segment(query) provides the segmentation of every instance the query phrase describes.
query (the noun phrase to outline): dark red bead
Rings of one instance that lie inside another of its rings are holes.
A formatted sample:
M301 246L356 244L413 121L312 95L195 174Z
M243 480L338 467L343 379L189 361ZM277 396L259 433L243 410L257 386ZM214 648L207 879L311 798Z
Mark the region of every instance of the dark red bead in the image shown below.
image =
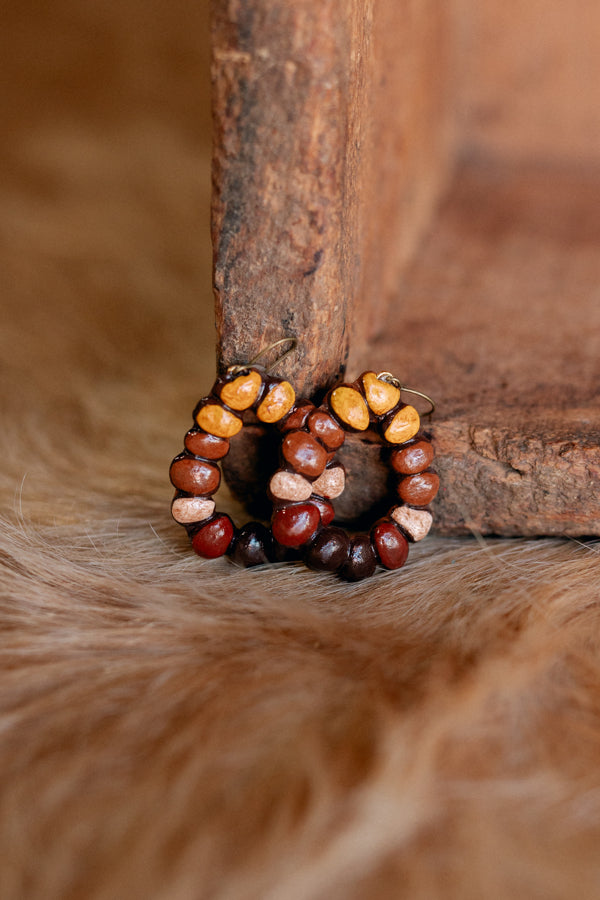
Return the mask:
M173 460L170 470L170 479L175 488L186 493L197 495L206 495L213 494L219 487L221 476L219 467L192 457L184 457Z
M398 493L401 499L406 503L416 506L424 506L428 504L433 500L437 493L439 488L439 478L437 474L433 472L424 472L403 478L398 487Z
M305 553L304 560L307 566L313 570L335 572L347 561L349 549L350 540L345 531L337 527L327 527L318 532Z
M293 430L302 428L309 414L315 409L314 404L310 401L301 399L296 401L295 405L287 416L279 426L280 430L284 433Z
M208 459L220 459L228 453L229 449L229 440L212 435L199 430L191 429L185 436L184 443L187 450L194 455Z
M311 435L303 431L292 431L286 435L282 443L282 453L284 458L292 467L296 473L313 478L318 477L323 471L327 462L327 453L323 446Z
M337 449L344 443L345 437L345 432L338 424L331 415L322 410L315 410L308 418L308 427L312 434L320 440L327 449L331 451Z
M392 521L384 519L376 523L371 532L371 538L380 561L385 568L392 570L402 567L407 560L409 549L408 541Z
M434 450L432 445L429 441L421 440L401 449L397 449L392 453L390 459L391 465L399 474L413 474L421 472L429 467L434 458Z
M312 503L302 503L284 507L275 512L272 521L272 533L275 540L286 547L298 547L306 543L316 531L320 523L320 514L318 508Z
M335 511L333 505L325 499L313 497L310 501L312 503L319 509L322 525L325 526L329 525L333 520L335 516Z
M192 537L192 546L196 553L205 558L213 559L225 555L234 537L234 524L226 514L218 514L198 530Z
M348 581L355 582L359 581L371 576L375 572L377 561L377 557L369 536L365 535L357 535L351 542L347 561L340 570L341 577Z
M243 567L251 567L269 562L272 555L272 538L269 530L259 522L250 522L243 526L238 533L230 551L232 561L237 565Z

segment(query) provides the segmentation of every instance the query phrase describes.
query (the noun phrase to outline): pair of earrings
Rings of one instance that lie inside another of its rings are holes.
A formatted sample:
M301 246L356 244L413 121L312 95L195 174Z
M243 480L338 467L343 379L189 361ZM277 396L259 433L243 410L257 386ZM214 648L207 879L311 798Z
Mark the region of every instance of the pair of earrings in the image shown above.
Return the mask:
M296 347L295 339L281 339L246 365L232 366L216 380L210 394L198 403L193 413L194 424L184 438L185 449L171 463L170 479L177 492L170 507L174 519L186 528L194 550L202 557L215 558L228 554L238 565L250 566L300 555L311 570L337 572L344 580L359 581L374 574L377 565L396 570L406 563L410 543L426 537L433 518L427 507L438 491L439 477L429 468L435 454L429 438L420 431L420 417L415 407L402 402L402 391L422 396L434 410L434 402L423 393L406 389L389 373L363 372L355 382L340 384L330 390L319 408L309 400L297 399L293 386L256 363L265 353L289 340L293 346L277 360L277 364ZM271 476L268 491L274 506L270 529L255 521L237 529L229 516L217 510L213 497L221 482L219 462L229 451L230 442L244 427L244 414L251 410L258 422L276 427L282 435L280 468ZM345 488L345 471L335 458L348 433L359 433L377 428L390 467L395 477L397 497L387 516L376 521L369 532L350 536L344 529L333 525L334 513L332 502Z

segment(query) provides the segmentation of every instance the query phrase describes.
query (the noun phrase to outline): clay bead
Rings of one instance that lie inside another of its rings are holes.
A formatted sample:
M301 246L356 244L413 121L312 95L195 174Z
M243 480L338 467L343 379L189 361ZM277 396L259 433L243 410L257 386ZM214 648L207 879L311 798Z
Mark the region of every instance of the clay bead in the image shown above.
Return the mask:
M333 499L339 496L343 492L345 485L345 474L344 470L340 465L326 469L312 484L312 492L327 499Z
M345 563L348 557L350 540L343 529L335 527L327 527L319 531L305 553L304 560L307 566L316 571L322 571L335 572Z
M241 429L243 424L241 418L226 410L220 404L214 403L208 403L200 408L196 416L196 420L200 428L212 435L223 438L229 438L235 436Z
M239 411L245 410L250 408L256 400L262 385L262 379L259 373L255 371L251 371L246 374L240 375L224 385L221 390L220 395L222 401L232 409Z
M368 409L365 401L359 391L349 386L343 385L334 389L331 393L329 399L329 403L330 407L339 419L355 430L359 431L363 431L367 429L370 421Z
M274 514L272 521L272 533L275 540L280 544L286 547L298 547L306 543L316 531L320 523L319 509L311 503L305 503L288 506L278 510Z
M184 492L199 495L209 495L214 493L219 487L221 476L219 468L211 464L192 457L179 457L172 462L170 470L170 478L174 487Z
M245 568L268 563L272 554L272 539L269 530L259 522L249 522L241 528L230 551L231 560L237 565Z
M399 388L387 382L378 379L374 372L366 372L361 377L362 382L368 406L375 415L380 416L389 412L398 404L401 395Z
M431 527L433 519L431 513L425 510L414 509L408 506L397 506L390 513L391 517L401 528L410 539L416 542L422 540L428 533Z
M194 455L213 460L221 459L229 452L229 441L201 431L191 430L185 436L184 443L187 450Z
M329 414L321 410L316 410L309 415L307 423L310 431L329 451L335 451L344 443L345 437L345 432Z
M325 526L329 525L333 520L335 516L335 511L333 505L326 500L312 497L311 501L319 510L322 525Z
M375 524L371 532L371 538L377 554L382 565L387 569L394 570L403 566L407 560L409 549L408 541L392 521L384 519Z
M308 417L315 408L313 402L306 400L297 400L294 408L290 412L283 422L279 426L283 433L293 430L299 429L303 427Z
M419 473L428 468L433 460L434 456L434 450L432 444L428 441L418 441L406 447L395 450L391 455L390 461L393 468L397 473L409 475Z
M278 471L272 477L269 483L269 490L274 500L291 501L296 502L306 500L310 497L313 491L313 487L311 483L301 475L285 471Z
M257 409L257 416L260 421L268 424L277 422L283 418L291 409L295 400L295 393L293 387L286 381L274 384L268 390Z
M215 502L211 500L194 497L180 497L173 500L171 508L171 512L174 519L180 524L191 524L202 521L209 518L213 515L215 508Z
M393 416L385 428L383 435L386 441L393 444L402 443L413 437L418 432L420 425L420 418L416 409L410 405L406 405L396 413Z
M340 570L341 577L348 581L355 582L359 581L371 576L375 572L377 561L376 554L370 539L367 535L357 535L350 543L349 553L348 558Z
M282 455L297 473L313 478L318 477L324 469L327 462L327 452L315 438L303 431L295 431L287 434L282 443Z
M433 472L424 472L403 478L398 487L398 494L404 502L417 506L425 506L431 502L437 494L439 487L439 478L437 474Z
M230 518L224 514L220 514L199 529L192 537L192 546L196 553L205 558L213 559L224 555L227 551L234 536L234 527Z

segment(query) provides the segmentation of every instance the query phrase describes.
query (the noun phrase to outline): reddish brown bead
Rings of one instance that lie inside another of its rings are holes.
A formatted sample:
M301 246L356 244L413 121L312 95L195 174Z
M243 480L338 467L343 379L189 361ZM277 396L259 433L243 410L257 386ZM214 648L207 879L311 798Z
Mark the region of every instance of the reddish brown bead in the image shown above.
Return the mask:
M293 430L302 428L306 421L309 415L315 408L313 403L307 400L297 400L295 406L292 410L279 426L283 433Z
M276 511L272 520L272 534L276 541L286 547L299 547L306 543L316 531L320 523L320 516L319 511L313 503L304 503L287 506Z
M432 444L428 441L418 441L413 444L403 448L394 451L391 455L390 461L392 466L398 473L403 474L410 475L422 472L429 467L434 457L434 450Z
M190 457L181 457L172 462L170 470L170 479L175 488L184 492L199 495L209 495L214 493L219 487L221 475L219 468L209 463Z
M265 526L257 522L249 522L241 528L230 552L232 561L237 565L243 567L251 567L269 562L272 554L272 540L270 532Z
M439 487L439 478L435 472L423 472L421 473L403 478L398 487L398 494L403 501L409 504L417 506L425 506L431 502L437 494Z
M371 576L375 572L377 561L377 557L369 536L365 535L357 535L351 542L348 558L346 562L340 570L341 577L348 581L356 582Z
M220 459L228 453L229 449L229 440L225 438L221 438L198 430L192 429L186 434L184 442L186 449L191 453L197 456L212 460Z
M319 498L312 498L310 502L314 504L319 509L322 525L325 526L329 525L333 520L335 516L335 511L333 505L327 500Z
M345 563L348 557L350 542L349 538L343 529L336 527L328 527L319 531L305 553L304 560L307 566L316 571L324 571L335 572Z
M337 449L344 443L345 435L344 431L333 418L327 413L321 410L315 410L308 418L308 427L312 434L321 441L326 448L331 451Z
M392 521L384 519L376 523L371 532L371 538L380 561L385 568L392 570L402 567L407 560L409 549L408 541Z
M192 546L196 553L205 558L213 559L225 555L234 537L234 527L230 518L224 514L219 514L196 532L192 538Z
M313 478L318 477L324 470L327 460L327 452L323 447L313 436L302 431L293 431L286 435L282 443L282 453L285 459L293 468L296 473Z

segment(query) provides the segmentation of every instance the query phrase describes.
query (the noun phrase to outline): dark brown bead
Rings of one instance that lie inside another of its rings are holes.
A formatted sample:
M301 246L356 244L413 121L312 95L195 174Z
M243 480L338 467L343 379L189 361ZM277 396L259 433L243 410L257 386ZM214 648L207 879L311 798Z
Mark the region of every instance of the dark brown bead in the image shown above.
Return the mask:
M335 572L347 561L350 541L344 530L337 527L327 527L318 532L305 553L304 560L307 566L316 571L322 571Z
M409 549L408 541L392 521L384 519L376 523L371 532L371 538L377 554L382 565L386 568L392 570L402 567L407 560Z
M303 503L288 506L278 510L274 514L272 521L272 531L274 539L280 544L287 547L299 547L306 543L316 531L320 523L320 514L318 508L313 503Z
M365 535L357 535L351 542L347 561L342 567L340 571L341 577L348 581L356 582L371 576L375 572L377 561L377 557L369 536Z
M293 468L296 473L313 478L318 477L323 471L327 462L327 452L323 447L313 436L302 431L292 431L286 435L282 443L282 453L284 458Z
M332 416L322 410L315 410L308 418L307 423L309 429L314 436L319 439L328 450L336 450L344 443L345 433Z
M184 492L196 495L209 495L214 493L219 487L221 475L219 468L209 463L190 457L179 457L172 462L170 470L170 479L175 488Z
M315 497L310 500L319 510L322 524L324 526L329 525L333 520L335 516L335 511L333 505L327 500Z
M293 430L302 428L311 412L315 409L314 405L311 401L305 400L297 400L295 406L279 426L283 433Z
M250 522L243 526L238 533L235 541L230 551L232 561L237 565L243 567L251 567L269 562L271 558L272 542L270 531L263 525L257 522Z
M422 472L422 473L406 477L402 479L398 487L398 494L404 502L416 506L425 506L431 502L437 494L439 487L439 478L437 474L433 472Z
M197 456L212 460L220 459L228 453L229 449L229 440L225 438L220 438L198 430L192 429L185 436L184 443L187 450L191 453Z
M219 514L212 519L197 531L192 538L192 546L196 553L205 558L213 559L225 555L233 539L235 529L231 520L226 514Z
M410 475L422 472L429 467L434 457L434 450L432 444L428 441L421 440L401 449L395 450L391 455L390 461L392 466L398 473Z

